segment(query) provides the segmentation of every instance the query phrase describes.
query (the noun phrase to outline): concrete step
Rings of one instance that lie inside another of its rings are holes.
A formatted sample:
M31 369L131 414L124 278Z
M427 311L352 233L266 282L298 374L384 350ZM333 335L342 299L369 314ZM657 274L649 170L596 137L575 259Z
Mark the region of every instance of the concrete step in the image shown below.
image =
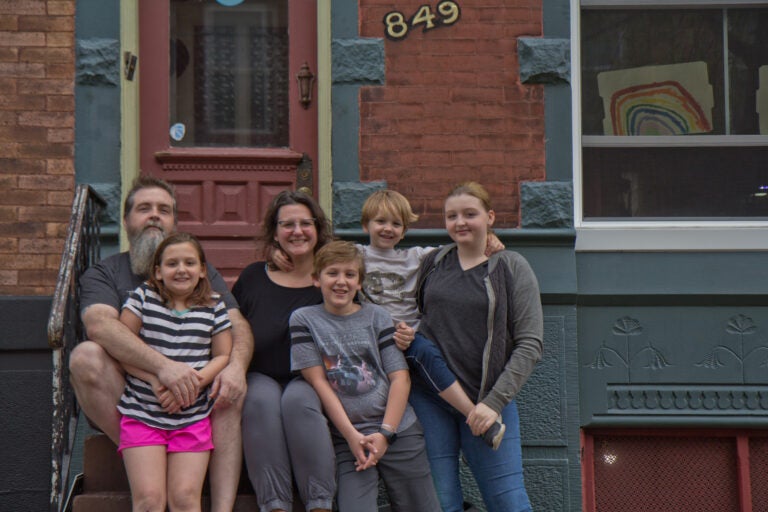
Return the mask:
M73 501L72 512L131 512L131 503L130 494L126 492L96 492L98 493L83 494L75 497ZM258 510L258 506L254 495L239 495L236 502L233 512L252 512ZM210 512L210 505L209 500L206 496L203 500L203 512Z
M123 462L114 443L105 434L94 434L86 437L83 450L83 467L82 492L72 499L72 512L131 512L130 489ZM237 500L233 512L251 512L259 509L244 467L242 469ZM208 486L206 481L203 500L203 512L209 512ZM304 511L300 498L294 494L294 510L300 512Z

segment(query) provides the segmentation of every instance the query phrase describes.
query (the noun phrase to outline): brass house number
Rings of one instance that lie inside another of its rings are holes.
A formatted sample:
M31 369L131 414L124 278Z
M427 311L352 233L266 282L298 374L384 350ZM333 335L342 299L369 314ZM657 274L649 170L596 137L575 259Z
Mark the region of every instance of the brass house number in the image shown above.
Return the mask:
M391 11L384 16L383 22L385 26L385 34L388 39L395 41L399 41L405 39L411 29L416 28L422 24L422 32L456 23L460 17L460 9L457 2L450 0L443 0L436 5L435 11L433 11L430 5L422 5L417 10L409 19L406 19L404 13L397 11Z

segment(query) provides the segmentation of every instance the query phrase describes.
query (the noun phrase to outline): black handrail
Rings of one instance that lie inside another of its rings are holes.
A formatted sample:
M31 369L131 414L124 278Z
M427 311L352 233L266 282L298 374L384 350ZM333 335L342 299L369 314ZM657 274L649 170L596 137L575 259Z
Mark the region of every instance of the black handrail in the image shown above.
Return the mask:
M89 185L77 185L71 211L71 215L47 328L49 346L53 349L53 403L50 512L59 512L64 503L64 498L69 477L70 463L77 427L78 409L73 391L69 381L69 355L74 345L83 339L84 333L79 315L79 278L85 270L99 260L100 252L99 236L100 232L99 213L107 204Z

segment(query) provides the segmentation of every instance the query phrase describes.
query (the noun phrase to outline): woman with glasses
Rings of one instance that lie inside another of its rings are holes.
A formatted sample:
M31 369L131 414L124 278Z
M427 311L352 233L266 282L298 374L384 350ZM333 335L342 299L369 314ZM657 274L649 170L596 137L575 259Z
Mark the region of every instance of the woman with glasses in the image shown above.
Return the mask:
M300 192L283 191L274 198L267 211L259 240L264 243L266 260L253 263L243 270L233 289L242 313L249 322L254 334L254 353L248 372L248 388L243 411L243 444L247 470L261 511L292 511L294 478L300 496L307 510L330 511L336 489L334 452L329 429L320 401L312 387L303 380L292 375L290 369L290 338L288 322L291 314L297 308L320 303L323 299L319 289L313 286L312 274L314 253L333 238L331 229L323 210L310 196ZM277 247L291 260L291 270L282 270L273 263L271 256Z

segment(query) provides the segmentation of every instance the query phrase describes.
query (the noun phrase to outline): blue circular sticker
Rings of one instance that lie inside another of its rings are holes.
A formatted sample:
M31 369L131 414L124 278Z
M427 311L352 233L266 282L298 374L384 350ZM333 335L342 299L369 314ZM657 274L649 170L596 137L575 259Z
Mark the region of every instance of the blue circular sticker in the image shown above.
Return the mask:
M175 141L179 142L184 138L185 134L185 125L182 123L177 123L171 126L169 133L171 138Z
M240 4L243 3L243 0L217 0L218 3L225 6L235 6Z

